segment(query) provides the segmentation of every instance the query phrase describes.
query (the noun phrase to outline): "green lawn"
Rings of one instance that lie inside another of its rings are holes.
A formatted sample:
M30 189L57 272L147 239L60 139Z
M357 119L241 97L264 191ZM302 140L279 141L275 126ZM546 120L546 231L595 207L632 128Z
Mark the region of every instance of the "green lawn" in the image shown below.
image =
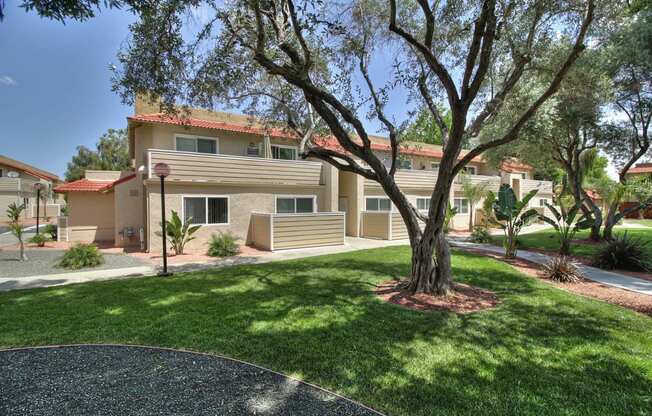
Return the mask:
M453 257L454 272L459 281L494 290L503 301L499 308L464 316L447 313L422 313L380 302L371 292L376 284L409 272L409 250L405 246L261 265L241 266L208 272L189 273L169 278L145 278L0 293L0 345L5 347L73 343L129 343L181 348L225 354L291 374L358 400L391 415L646 415L652 413L652 318L619 307L570 294L522 274L494 260L458 253Z
M555 232L551 229L527 234L523 234L518 237L520 249L538 249L556 251L560 248ZM648 254L648 258L652 260L652 229L636 228L628 228L616 227L615 234L621 234L626 231L628 235L648 242L645 249ZM589 243L583 244L573 243L571 246L571 253L575 255L590 257L594 255L600 248L602 244L593 244ZM576 240L587 239L589 235L589 230L584 230L577 233L575 237ZM493 238L496 244L502 246L503 236Z

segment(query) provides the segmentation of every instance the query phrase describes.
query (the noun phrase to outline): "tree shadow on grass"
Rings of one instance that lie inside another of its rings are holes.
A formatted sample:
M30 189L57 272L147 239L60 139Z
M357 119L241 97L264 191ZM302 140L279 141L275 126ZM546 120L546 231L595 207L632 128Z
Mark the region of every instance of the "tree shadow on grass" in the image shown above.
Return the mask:
M455 255L454 268L458 281L498 292L503 302L497 309L462 316L440 312L420 313L384 303L375 297L371 286L409 272L408 250L393 248L288 262L197 272L168 279L148 278L11 293L0 297L0 314L14 318L0 323L0 345L108 342L120 342L163 346L222 353L287 373L336 391L391 414L412 415L449 414L643 414L649 409L652 381L646 376L641 357L651 352L643 330L638 340L630 337L642 317L557 290L523 276L497 262L465 254Z

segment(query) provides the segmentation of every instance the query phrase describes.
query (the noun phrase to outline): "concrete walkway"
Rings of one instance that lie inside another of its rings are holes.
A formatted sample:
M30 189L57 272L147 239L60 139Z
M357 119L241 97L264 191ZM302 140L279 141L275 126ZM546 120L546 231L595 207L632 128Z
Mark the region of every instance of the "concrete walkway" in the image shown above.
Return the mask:
M409 240L401 240L389 241L347 237L345 245L341 246L318 247L314 248L286 250L266 253L259 256L241 256L201 263L190 263L170 265L168 269L172 272L177 273L212 269L245 264L261 264L276 261L290 260L317 256L334 254L383 247L405 245L409 244ZM158 272L158 268L153 266L140 266L102 270L89 270L57 274L12 278L0 278L0 292L21 289L57 286L79 283L99 281L123 278L131 278L153 276Z
M584 265L576 262L574 264L584 275L587 279L607 285L639 293L652 296L652 281L649 281ZM457 240L449 242L453 247L478 249L500 254L505 253L503 248L487 244L480 244ZM523 250L519 250L516 257L538 264L546 264L551 258L551 256L540 253Z

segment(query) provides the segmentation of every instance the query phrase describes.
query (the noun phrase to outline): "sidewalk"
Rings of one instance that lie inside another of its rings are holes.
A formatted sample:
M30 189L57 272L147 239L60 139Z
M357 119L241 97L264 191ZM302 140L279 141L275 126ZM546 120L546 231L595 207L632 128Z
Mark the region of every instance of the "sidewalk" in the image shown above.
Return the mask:
M169 265L168 270L174 273L179 273L210 269L217 269L230 266L245 264L260 264L278 261L289 260L383 247L403 245L409 244L409 240L399 240L389 241L347 237L345 245L302 249L285 250L276 252L270 252L257 256L240 256L223 259L216 259L209 262L191 262L183 264ZM0 278L0 292L21 289L57 286L71 284L123 278L131 278L151 276L155 275L158 271L157 267L145 266L137 267L121 268L102 270L88 270L77 272L13 278Z
M584 275L588 279L599 283L643 294L652 296L652 282L588 266L578 263L573 263ZM457 241L450 241L450 245L453 247L478 249L500 254L504 254L504 249L493 245L485 244L480 244L456 240ZM517 257L537 264L545 264L552 258L544 254L522 250L517 251Z

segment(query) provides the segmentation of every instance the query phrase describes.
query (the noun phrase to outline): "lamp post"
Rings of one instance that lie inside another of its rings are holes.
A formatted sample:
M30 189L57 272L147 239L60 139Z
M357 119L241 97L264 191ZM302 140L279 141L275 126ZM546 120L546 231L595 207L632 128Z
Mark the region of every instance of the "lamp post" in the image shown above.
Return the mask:
M164 163L158 163L153 167L154 174L160 178L161 196L162 240L163 266L163 270L157 274L160 276L169 276L173 274L167 271L167 267L166 228L165 205L165 179L170 173L170 169L168 165Z
M38 182L34 184L34 188L36 191L37 196L36 199L37 210L36 211L36 233L38 236L39 232L39 228L40 206L40 197L41 191L43 188L43 184L40 182Z

